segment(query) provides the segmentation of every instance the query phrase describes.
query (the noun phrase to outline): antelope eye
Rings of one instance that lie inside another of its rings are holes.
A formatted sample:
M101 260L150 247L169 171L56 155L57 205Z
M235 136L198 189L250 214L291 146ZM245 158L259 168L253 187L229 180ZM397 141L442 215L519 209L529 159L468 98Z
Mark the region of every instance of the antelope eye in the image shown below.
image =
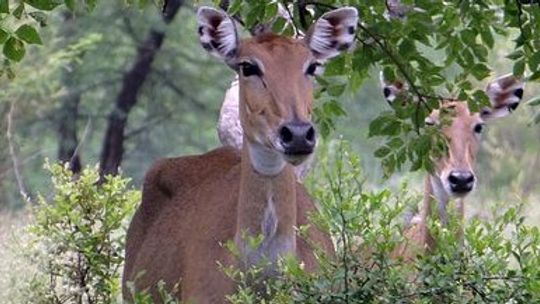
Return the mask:
M305 75L313 76L318 74L318 70L320 69L321 65L321 63L317 62L312 62L307 68L305 73L307 74Z
M240 63L239 64L240 70L243 76L248 77L252 76L256 76L260 77L262 76L262 72L257 64L245 61Z
M475 124L474 131L475 133L480 134L482 133L484 129L484 125L482 124L477 124L476 126Z

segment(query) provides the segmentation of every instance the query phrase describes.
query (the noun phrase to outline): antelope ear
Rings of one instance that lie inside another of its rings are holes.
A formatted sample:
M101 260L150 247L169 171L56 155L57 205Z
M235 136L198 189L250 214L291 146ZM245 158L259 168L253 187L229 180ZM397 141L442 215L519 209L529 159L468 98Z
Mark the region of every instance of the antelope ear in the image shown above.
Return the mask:
M482 108L481 115L484 120L495 118L504 117L512 113L519 105L522 99L524 90L524 81L510 74L499 77L489 84L486 89L486 93L490 99L491 103L491 107Z
M316 58L322 60L337 56L340 52L348 49L353 45L358 19L358 13L355 7L343 7L326 13L319 18L311 27L306 36L306 41L310 49Z
M381 88L382 88L384 97L389 104L392 105L398 95L404 94L408 91L408 87L407 84L399 80L395 80L394 82L390 82L385 79L384 80L384 76L382 70L380 74L380 78Z
M238 55L239 39L235 24L232 18L223 11L214 9L214 8L204 6L199 8L197 13L198 31L201 44L207 51L214 55L223 59L226 63L231 64Z

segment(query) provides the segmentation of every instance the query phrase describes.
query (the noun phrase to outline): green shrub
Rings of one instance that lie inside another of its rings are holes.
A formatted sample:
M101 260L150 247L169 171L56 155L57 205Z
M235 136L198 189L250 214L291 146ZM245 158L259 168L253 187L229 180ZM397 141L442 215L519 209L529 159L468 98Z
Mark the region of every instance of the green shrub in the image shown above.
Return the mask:
M428 224L438 244L431 254L419 255L414 262L406 262L391 255L397 245L404 241L402 232L404 225L402 215L405 208L415 202L420 202L419 198L411 195L405 184L398 193L392 193L388 190L370 191L363 189L362 174L358 157L350 152L346 143L340 143L335 146L335 157L322 156L318 180L311 183L312 193L321 206L321 212L312 216L313 222L333 236L337 250L331 257L319 251L320 272L307 274L296 259L288 257L281 260L282 275L277 279L265 282L266 288L254 290L249 284L241 284L238 293L230 298L234 304L245 303L536 303L540 302L540 236L538 228L524 225L524 217L520 216L521 202L498 207L492 218L484 220L474 219L465 224L463 246L457 236L460 225L455 216L446 227L434 221ZM248 278L250 272L258 271L256 267L244 273L228 269L227 273L237 279Z
M42 252L42 257L38 261L43 276L39 279L32 302L47 303L112 303L119 294L120 286L120 272L124 256L125 227L140 199L140 192L128 188L129 180L118 177L107 177L101 185L96 184L99 178L97 170L87 168L76 178L66 166L46 164L46 168L51 172L54 194L51 198L40 197L38 205L35 210L35 221L30 230L37 238L37 246Z
M331 256L316 248L320 267L318 273L307 273L301 263L291 256L280 259L281 276L265 281L258 279L264 264L243 271L230 267L223 267L223 271L239 284L238 292L228 297L229 302L236 304L245 303L536 303L540 301L540 233L537 227L527 226L521 212L524 202L496 205L491 219L474 218L465 224L463 242L456 237L461 225L454 215L446 227L437 222L427 223L438 244L431 254L419 255L415 261L407 262L392 256L396 248L403 243L404 211L420 201L420 197L411 192L405 183L397 192L386 189L371 191L364 189L363 176L359 159L343 141L329 147L330 152L320 157L315 179L308 181L311 192L320 205L320 211L311 215L313 224L331 234L337 251ZM120 303L120 278L126 226L140 197L140 192L128 189L128 180L110 176L102 185L97 186L98 172L87 168L80 176L74 177L68 169L59 165L46 165L52 176L54 195L50 198L41 198L34 211L35 221L30 230L34 242L28 251L21 254L37 265L39 270L32 280L24 284L25 303ZM154 304L149 294L138 293L133 295L136 304ZM162 303L180 303L173 297L162 289ZM298 227L299 236L305 236L306 227ZM230 242L224 245L234 254L235 250ZM259 239L254 238L253 243L255 247Z

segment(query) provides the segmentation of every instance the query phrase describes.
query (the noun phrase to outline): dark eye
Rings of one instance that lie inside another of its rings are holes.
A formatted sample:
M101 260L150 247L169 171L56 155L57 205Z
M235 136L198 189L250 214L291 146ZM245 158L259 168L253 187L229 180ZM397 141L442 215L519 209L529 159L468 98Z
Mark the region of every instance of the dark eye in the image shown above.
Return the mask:
M249 62L242 62L239 64L242 75L246 77L255 76L261 77L262 76L262 72L257 64L256 64Z
M322 65L318 62L314 62L310 64L306 70L306 74L310 76L313 76L317 74L317 69Z
M476 126L475 124L474 131L475 133L480 134L482 133L484 129L484 125L482 124L477 124Z

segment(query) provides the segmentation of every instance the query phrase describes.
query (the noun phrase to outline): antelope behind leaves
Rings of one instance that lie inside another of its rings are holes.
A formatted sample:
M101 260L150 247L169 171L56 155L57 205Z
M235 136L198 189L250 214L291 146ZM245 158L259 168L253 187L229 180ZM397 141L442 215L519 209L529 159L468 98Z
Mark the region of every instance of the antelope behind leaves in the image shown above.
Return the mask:
M495 119L507 116L516 110L523 96L524 82L512 75L506 75L496 79L487 86L486 93L490 100L492 106L483 108L479 113L472 112L468 107L467 103L458 101L441 101L441 108L437 110L432 111L425 121L427 126L441 124L440 113L442 109L452 111L453 115L452 120L449 124L441 126L441 130L449 142L448 155L435 160L435 171L426 177L423 203L418 214L412 219L410 228L405 232L407 243L400 247L394 254L409 260L413 258L424 250L431 251L436 245L435 241L428 228L429 218L434 217L444 225L448 223L448 204L451 199L457 200L457 206L460 225L463 225L465 197L472 192L476 185L478 179L474 170L478 150L485 125ZM399 81L388 83L381 77L384 96L388 103L392 104L400 94L406 94L407 86ZM458 239L462 240L462 226L459 232Z

